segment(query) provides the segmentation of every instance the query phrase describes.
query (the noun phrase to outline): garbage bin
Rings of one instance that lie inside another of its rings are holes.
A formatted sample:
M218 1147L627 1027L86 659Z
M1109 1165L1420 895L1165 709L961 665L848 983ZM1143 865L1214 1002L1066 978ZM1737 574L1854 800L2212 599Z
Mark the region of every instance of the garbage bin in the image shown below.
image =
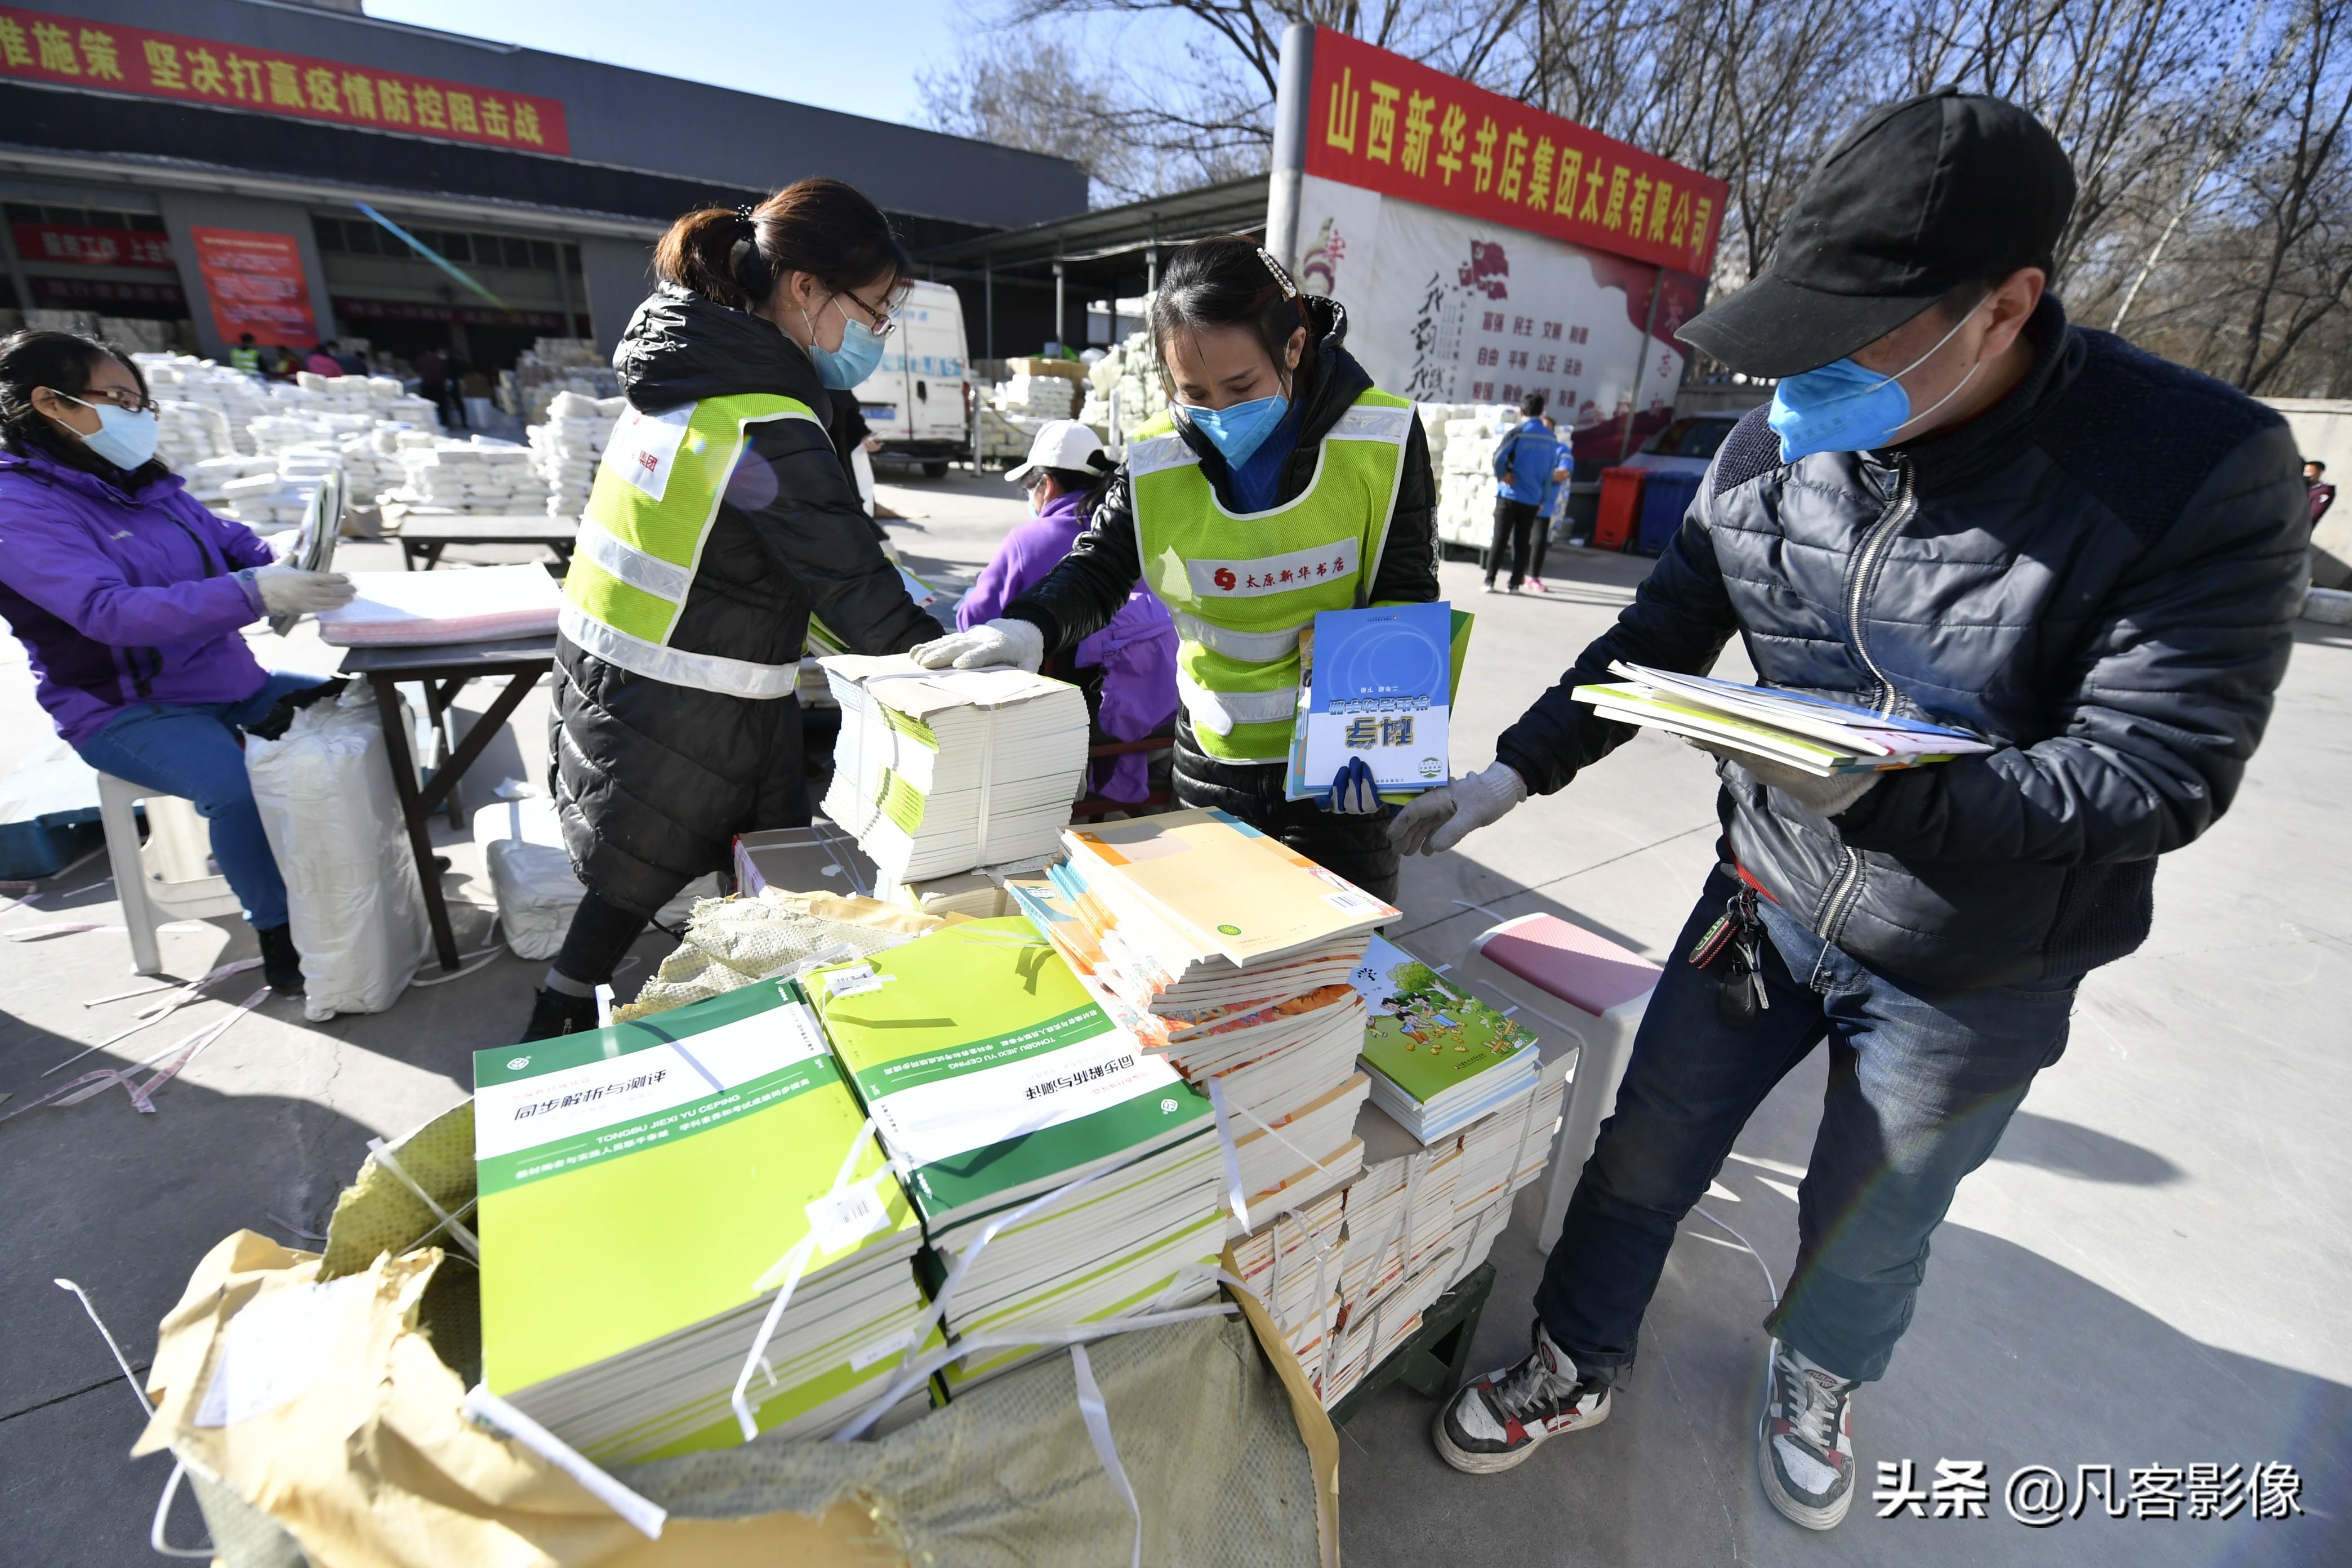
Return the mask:
M1651 471L1642 495L1638 532L1633 548L1638 552L1654 556L1662 552L1675 536L1701 481L1702 475Z
M1600 502L1592 537L1592 547L1603 550L1625 550L1632 542L1638 524L1641 499L1647 470L1637 467L1617 466L1602 469Z

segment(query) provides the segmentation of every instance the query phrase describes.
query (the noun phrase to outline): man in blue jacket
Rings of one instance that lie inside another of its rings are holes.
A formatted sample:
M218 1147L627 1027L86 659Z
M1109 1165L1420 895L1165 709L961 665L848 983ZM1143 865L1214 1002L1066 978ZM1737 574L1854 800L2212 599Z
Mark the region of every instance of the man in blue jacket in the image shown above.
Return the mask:
M1440 1455L1465 1471L1507 1469L1548 1439L1604 1420L1676 1230L1772 1086L1825 1043L1830 1061L1822 1121L1800 1195L1799 1254L1776 1310L1756 1461L1768 1500L1801 1526L1832 1529L1853 1500L1853 1395L1885 1372L1925 1277L1929 1239L1961 1179L1988 1157L2038 1072L2058 1060L2084 973L2134 950L2149 931L2155 859L2207 830L2233 799L2286 666L2311 521L2294 444L2279 416L2227 386L2070 323L2046 284L2075 190L2067 158L2045 128L2010 103L1947 89L1875 110L1834 146L1794 204L1769 268L1681 334L1734 370L1779 379L1772 405L1742 421L1718 451L1677 535L1613 627L1498 742L1496 763L1408 806L1391 828L1403 850L1444 851L1533 792L1552 793L1633 734L1570 698L1616 658L1702 673L1736 634L1763 683L1971 730L1994 751L1911 771L1817 778L1738 752L1719 756L1720 863L1673 950L1542 1280L1529 1357L1465 1389L1438 1417Z
M1492 463L1498 489L1493 534L1486 563L1485 592L1496 592L1496 578L1507 552L1510 565L1509 592L1518 593L1527 576L1530 531L1550 496L1559 445L1550 426L1541 418L1547 403L1541 393L1529 393L1519 404L1523 422L1501 438Z

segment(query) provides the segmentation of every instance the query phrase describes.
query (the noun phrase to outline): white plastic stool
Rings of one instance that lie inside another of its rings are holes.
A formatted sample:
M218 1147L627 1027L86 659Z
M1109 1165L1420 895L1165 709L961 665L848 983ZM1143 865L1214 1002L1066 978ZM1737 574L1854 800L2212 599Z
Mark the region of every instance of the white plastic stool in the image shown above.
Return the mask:
M1538 1244L1548 1251L1558 1235L1577 1181L1596 1143L1599 1126L1611 1113L1646 1005L1663 972L1659 965L1615 942L1551 914L1533 914L1505 921L1475 938L1463 969L1508 993L1517 987L1539 993L1549 1001L1536 1005L1544 1010L1564 1005L1567 1021L1585 1037L1562 1114L1561 1130L1549 1173Z
M211 850L208 826L188 800L151 792L103 771L98 774L100 812L110 861L128 931L136 973L152 975L163 973L156 931L165 921L240 912L243 905L224 877L210 871ZM146 801L149 838L142 847L134 807Z

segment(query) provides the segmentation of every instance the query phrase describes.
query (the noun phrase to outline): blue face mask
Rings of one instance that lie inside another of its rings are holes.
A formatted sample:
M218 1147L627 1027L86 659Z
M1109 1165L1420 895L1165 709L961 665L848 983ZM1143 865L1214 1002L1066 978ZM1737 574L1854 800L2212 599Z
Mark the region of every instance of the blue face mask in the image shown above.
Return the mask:
M59 393L59 396L94 410L100 421L100 430L79 437L89 450L124 471L139 468L156 454L159 437L157 416L152 410L131 411L107 402L93 403Z
M1780 380L1776 388L1767 422L1780 437L1782 462L1792 462L1816 452L1867 450L1890 445L1904 428L1935 413L1970 382L1981 360L1937 403L1915 415L1899 377L1918 367L1948 343L1974 313L1973 309L1930 348L1903 370L1888 375L1868 370L1848 358Z
M881 362L886 340L868 325L842 310L845 325L841 347L828 351L812 342L807 350L818 372L822 385L834 390L852 390L871 375ZM837 297L833 302L835 309L841 310Z
M1219 410L1181 404L1188 421L1217 449L1230 466L1240 467L1282 423L1288 408L1287 399L1279 395L1236 404Z

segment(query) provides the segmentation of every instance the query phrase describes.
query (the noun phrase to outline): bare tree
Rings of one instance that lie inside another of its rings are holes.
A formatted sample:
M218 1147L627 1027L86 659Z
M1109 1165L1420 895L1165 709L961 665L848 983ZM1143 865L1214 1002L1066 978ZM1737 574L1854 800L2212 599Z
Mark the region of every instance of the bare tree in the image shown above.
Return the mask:
M2352 281L2352 170L2348 170L2345 132L2352 98L2339 80L2346 65L2345 8L2340 0L2309 0L2297 67L2261 163L2247 172L2247 196L2258 215L2257 277L2252 288L2234 382L2248 392L2263 390L2320 321L2343 310Z

